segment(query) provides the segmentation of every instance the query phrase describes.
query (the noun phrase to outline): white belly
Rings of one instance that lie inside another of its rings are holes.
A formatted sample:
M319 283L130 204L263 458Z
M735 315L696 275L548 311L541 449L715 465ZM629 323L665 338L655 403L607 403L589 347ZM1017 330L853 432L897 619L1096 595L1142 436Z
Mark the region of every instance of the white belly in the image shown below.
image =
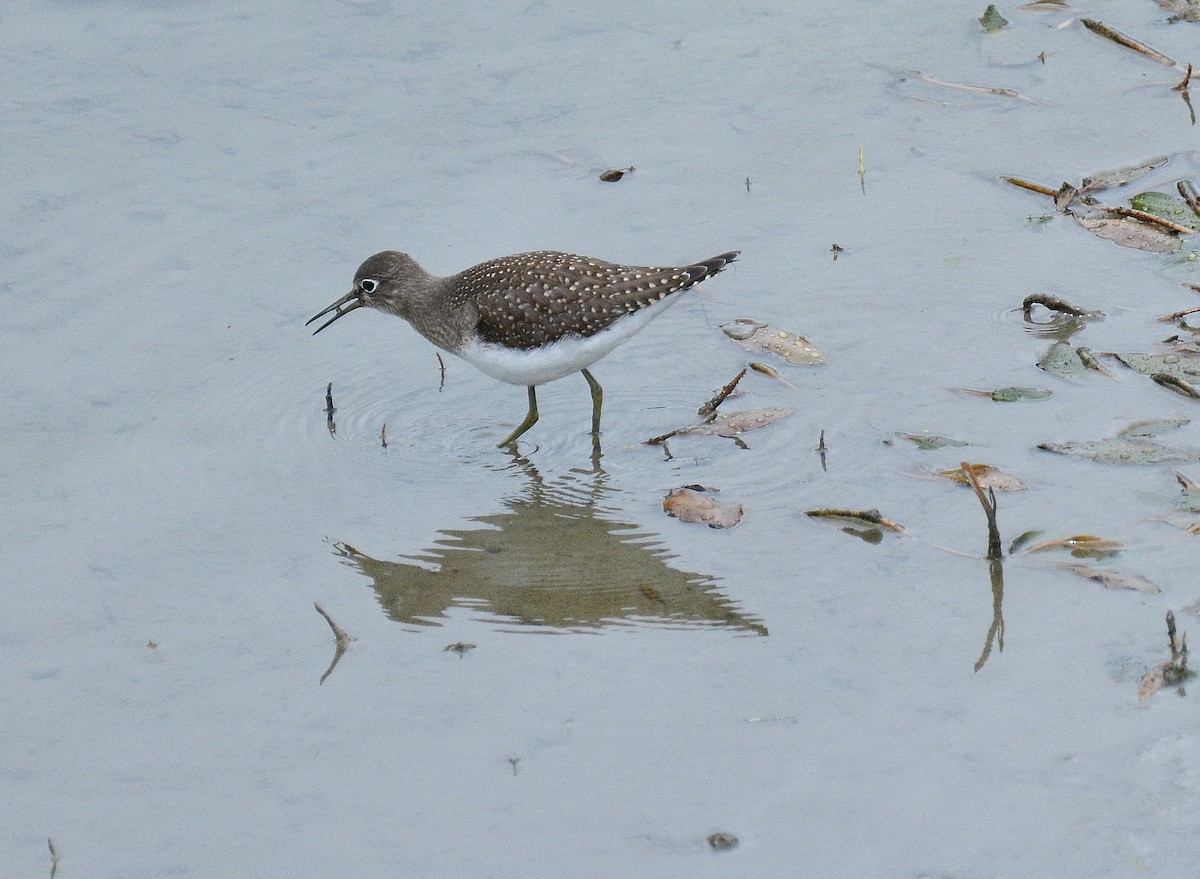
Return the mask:
M497 344L476 342L455 353L489 376L508 383L524 386L535 386L559 379L586 368L601 359L642 329L656 316L679 299L679 295L673 295L620 319L617 323L589 337L572 336L546 347L531 349L511 349Z

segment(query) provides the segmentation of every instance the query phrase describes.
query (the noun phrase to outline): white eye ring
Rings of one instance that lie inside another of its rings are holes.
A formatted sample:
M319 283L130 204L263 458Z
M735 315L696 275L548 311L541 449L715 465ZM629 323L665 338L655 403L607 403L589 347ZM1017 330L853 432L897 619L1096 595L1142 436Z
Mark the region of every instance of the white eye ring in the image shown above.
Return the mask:
M366 278L359 281L359 286L363 293L370 294L374 293L378 287L378 282L374 279Z

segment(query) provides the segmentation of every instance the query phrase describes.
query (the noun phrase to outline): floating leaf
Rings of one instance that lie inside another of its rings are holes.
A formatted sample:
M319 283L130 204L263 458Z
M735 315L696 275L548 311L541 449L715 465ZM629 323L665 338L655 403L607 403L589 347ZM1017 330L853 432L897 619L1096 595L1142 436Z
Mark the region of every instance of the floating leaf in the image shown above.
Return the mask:
M717 419L688 429L684 433L731 437L768 426L778 420L793 414L794 410L784 407L766 407L717 417Z
M1010 23L1000 14L995 5L988 5L979 21L985 31L989 33L999 30L1007 26Z
M1058 549L1069 550L1073 556L1080 558L1090 557L1097 558L1111 556L1123 548L1122 544L1113 540L1093 535L1077 535L1071 537L1040 542L1028 548L1027 552L1032 553Z
M1038 530L1031 530L1024 532L1014 539L1010 545L1009 550L1010 555L1014 554L1033 540L1040 536L1045 532Z
M970 463L969 466L981 488L1002 491L1019 491L1024 490L1028 487L1018 478L1006 473L991 465L980 463ZM937 475L965 485L971 485L961 466L937 471Z
M936 450L953 447L964 447L970 445L965 441L929 434L913 434L898 432L894 435L912 442L921 450Z
M626 174L634 172L635 168L631 166L627 168L608 169L603 171L598 175L600 180L604 182L619 182Z
M1076 349L1066 342L1060 341L1054 343L1038 361L1037 366L1045 371L1063 378L1078 378L1086 374L1089 370L1088 366L1084 363Z
M1123 364L1140 373L1147 375L1164 374L1191 381L1200 381L1200 354L1185 349L1154 354L1128 353L1117 353L1111 354Z
M1200 229L1200 215L1190 208L1187 203L1177 196L1162 192L1152 191L1137 194L1130 199L1130 203L1133 208L1152 214L1182 225Z
M1186 418L1139 420L1131 422L1117 432L1117 436L1128 437L1144 437L1156 435L1163 432L1184 426L1190 423L1190 419Z
M1200 449L1166 446L1148 439L1137 437L1120 437L1109 439L1086 441L1070 441L1063 443L1039 443L1038 448L1055 453L1084 458L1103 463L1128 464L1180 464L1200 461Z
M846 519L881 526L899 532L907 531L903 526L883 516L877 509L863 510L857 510L842 508L821 508L806 511L806 515L815 518L827 518Z
M989 391L966 388L961 389L965 392L977 396L985 396L997 402L1013 402L1021 400L1040 400L1048 398L1053 394L1050 390L1026 387L1007 387Z
M1173 664L1169 661L1164 661L1155 666L1143 676L1139 683L1139 701L1146 701L1154 695L1164 684L1166 670Z
M721 325L721 329L740 346L749 351L774 353L789 363L804 365L820 365L826 362L825 355L804 337L780 329L748 318L740 318Z
M703 523L713 528L731 528L739 523L745 512L741 504L716 500L709 489L698 485L693 485L670 490L663 502L663 508L666 514L682 521Z
M1064 568L1101 584L1107 589L1121 589L1137 591L1150 594L1158 594L1160 589L1144 577L1137 575L1123 575L1116 572L1105 570L1082 564L1063 565Z
M1098 212L1085 214L1072 212L1071 215L1082 225L1098 237L1112 241L1121 246L1152 252L1168 252L1180 249L1183 243L1176 235L1159 226L1129 217Z
M1093 192L1110 188L1124 186L1148 174L1152 171L1166 164L1169 160L1169 156L1159 156L1134 164L1114 169L1097 172L1083 178L1081 192Z

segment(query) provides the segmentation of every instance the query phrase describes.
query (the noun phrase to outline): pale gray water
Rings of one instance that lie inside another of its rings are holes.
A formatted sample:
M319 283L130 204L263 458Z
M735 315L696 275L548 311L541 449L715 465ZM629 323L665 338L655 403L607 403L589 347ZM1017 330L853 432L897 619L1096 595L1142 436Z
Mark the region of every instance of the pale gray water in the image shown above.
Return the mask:
M328 4L8 3L0 17L5 68L0 346L6 611L0 624L5 804L0 859L14 876L49 871L48 836L63 857L58 876L845 876L1066 877L1186 875L1200 854L1195 702L1166 691L1140 705L1137 678L1165 655L1164 612L1194 629L1196 538L1162 522L1179 493L1169 467L1123 469L1047 455L1036 443L1108 436L1130 419L1190 414L1195 404L1126 373L1066 383L1032 366L1047 346L1010 310L1039 289L1108 313L1073 339L1096 349L1152 350L1171 330L1153 317L1193 304L1196 263L1116 248L1061 218L1033 225L1050 204L996 181L1005 172L1051 184L1165 152L1177 156L1160 180L1200 176L1176 73L1095 38L1063 14L1002 9L1014 26L986 39L975 22L984 5L919 9L911 4L411 4L378 2ZM443 390L432 348L401 322L363 310L313 340L302 322L346 290L360 260L382 248L402 248L439 274L508 252L551 247L629 262L683 262L738 247L744 258L595 369L607 393L602 473L591 464L586 385L574 376L541 390L542 417L518 459L492 446L524 413L525 395L449 359ZM1004 541L1027 529L1112 536L1130 545L1112 566L1153 579L1160 594L1109 591L1033 558L1005 563L1004 644L973 672L994 620L982 513L969 491L919 474L968 457L1017 473L1031 490L999 498ZM732 407L791 405L797 415L734 446L716 438L679 438L669 459L639 441L683 423L747 358L711 326L746 315L807 335L830 355L826 368L784 370L796 391L752 374ZM1187 61L1198 32L1149 4L1077 6ZM749 512L726 533L665 518L662 495L687 482L715 486ZM802 514L814 506L876 507L911 530L872 546ZM950 91L899 77L909 67L949 80L1014 87L1038 103ZM950 389L1048 386L1050 401L1001 406ZM927 453L883 440L920 429L971 440L970 448ZM317 600L357 639L321 687L333 646ZM738 848L714 853L704 838L716 830L737 835ZM602 167L638 167L615 186L594 179ZM327 430L323 393L334 382L336 436ZM1200 447L1193 424L1169 441ZM812 449L826 430L828 472Z

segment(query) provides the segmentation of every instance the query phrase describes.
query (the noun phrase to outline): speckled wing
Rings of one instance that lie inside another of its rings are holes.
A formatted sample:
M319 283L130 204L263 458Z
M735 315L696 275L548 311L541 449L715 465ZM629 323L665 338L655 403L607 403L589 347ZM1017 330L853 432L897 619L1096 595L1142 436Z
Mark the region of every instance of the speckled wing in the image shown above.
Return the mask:
M681 267L647 267L618 265L579 255L540 250L487 261L465 271L454 279L451 306L473 306L477 313L477 330L483 340L517 348L532 348L550 343L566 335L590 336L606 328L620 318L691 286L718 272L738 255L734 251L693 265Z

